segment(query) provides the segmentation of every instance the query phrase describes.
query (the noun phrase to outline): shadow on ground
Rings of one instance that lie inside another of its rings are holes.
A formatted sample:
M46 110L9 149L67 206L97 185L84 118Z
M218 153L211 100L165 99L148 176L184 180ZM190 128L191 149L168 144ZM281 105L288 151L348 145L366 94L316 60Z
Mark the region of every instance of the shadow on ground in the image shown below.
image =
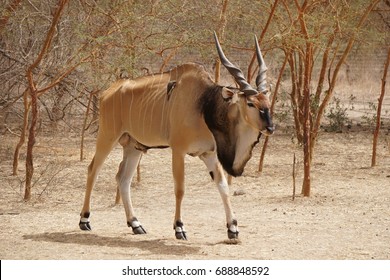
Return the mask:
M175 255L175 256L179 255L198 254L200 250L200 247L194 247L192 243L187 245L180 241L177 245L171 244L167 244L167 240L162 239L144 240L132 240L128 238L100 236L95 234L87 233L89 234L73 232L54 232L52 233L46 233L27 235L22 236L25 239L40 242L49 242L69 244L75 244L89 246L102 246L122 248L135 248L143 251L147 251L151 254Z

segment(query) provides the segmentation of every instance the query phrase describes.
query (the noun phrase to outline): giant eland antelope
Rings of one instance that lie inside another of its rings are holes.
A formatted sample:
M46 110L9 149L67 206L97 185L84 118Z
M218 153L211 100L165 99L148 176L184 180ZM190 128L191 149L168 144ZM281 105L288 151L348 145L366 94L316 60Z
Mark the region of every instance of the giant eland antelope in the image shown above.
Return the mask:
M123 146L123 159L116 177L126 214L127 224L135 234L146 234L145 230L136 217L130 195L130 184L142 153L153 148L172 148L172 166L176 204L174 223L175 235L177 239L187 239L182 219L181 206L185 190L184 185L184 159L186 155L198 156L206 165L211 177L217 185L225 209L228 238L233 239L238 238L238 225L229 200L229 189L223 170L236 177L241 175L261 134L270 135L274 129L270 115L266 81L266 67L256 37L255 42L259 71L256 80L256 88L252 87L246 80L242 71L228 60L224 54L215 33L214 34L216 46L221 62L234 78L239 88L222 86L214 83L202 65L190 63L181 65L167 72L141 77L134 80L121 80L116 82L100 96L100 116L95 155L88 168L88 174L84 204L81 213L79 227L83 230L91 230L90 221L90 211L91 193L99 171L109 153L118 142Z

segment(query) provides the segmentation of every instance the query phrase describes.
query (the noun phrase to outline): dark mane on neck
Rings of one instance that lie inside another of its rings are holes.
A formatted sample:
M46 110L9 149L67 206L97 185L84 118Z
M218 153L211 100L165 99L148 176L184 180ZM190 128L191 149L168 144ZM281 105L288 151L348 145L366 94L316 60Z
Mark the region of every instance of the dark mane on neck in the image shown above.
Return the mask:
M222 86L214 85L208 88L201 96L198 102L199 111L201 112L208 127L212 133L216 142L217 148L217 156L224 169L230 174L234 176L240 175L234 172L232 168L235 157L236 138L234 136L232 124L229 121L227 114L229 104L223 98L221 93L222 91Z

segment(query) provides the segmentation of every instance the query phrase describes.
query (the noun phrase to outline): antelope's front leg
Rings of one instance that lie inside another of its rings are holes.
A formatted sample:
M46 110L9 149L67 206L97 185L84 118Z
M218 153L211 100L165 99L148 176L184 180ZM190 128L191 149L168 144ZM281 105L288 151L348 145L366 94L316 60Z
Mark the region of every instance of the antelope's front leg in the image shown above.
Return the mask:
M186 155L176 151L172 151L172 167L173 171L174 183L176 203L175 215L174 224L173 229L174 227L176 239L187 240L186 232L184 229L184 225L182 221L181 214L181 206L185 191L184 180L184 156Z
M216 184L218 188L224 207L226 216L227 226L227 233L229 239L237 239L239 234L237 221L234 216L229 196L229 189L227 181L222 168L217 158L217 156L214 152L210 152L201 155L200 158L206 165L210 173L210 175Z

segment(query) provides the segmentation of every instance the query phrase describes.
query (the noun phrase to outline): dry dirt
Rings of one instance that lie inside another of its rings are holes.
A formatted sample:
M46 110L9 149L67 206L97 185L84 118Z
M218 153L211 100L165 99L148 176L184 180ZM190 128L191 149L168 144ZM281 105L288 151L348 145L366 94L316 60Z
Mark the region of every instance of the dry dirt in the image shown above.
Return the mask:
M243 176L234 179L231 187L232 203L240 226L240 241L237 245L226 244L226 232L223 207L217 189L211 181L204 165L199 159L188 157L186 161L186 194L183 205L183 216L189 241L176 241L172 227L174 206L173 184L170 165L170 150L151 150L141 159L141 181L132 187L133 202L139 219L149 234L134 236L126 224L123 206L113 206L115 195L115 174L122 154L118 146L107 160L94 190L91 219L93 230L85 233L78 229L79 214L83 200L87 166L93 155L94 139L88 139L86 147L87 159L79 162L79 138L53 137L39 136L36 148L36 174L32 201L27 203L22 201L23 193L24 159L20 161L20 175L11 177L12 155L17 138L8 134L1 136L0 207L0 259L271 259L339 259L390 259L390 136L382 131L378 148L378 166L371 169L372 134L368 131L359 131L344 133L322 133L318 143L312 169L312 194L310 198L297 197L292 201L292 164L294 152L298 157L297 193L301 193L302 161L301 149L291 141L291 135L279 131L270 139L263 174L257 172L261 143L255 148L253 158L249 161Z

